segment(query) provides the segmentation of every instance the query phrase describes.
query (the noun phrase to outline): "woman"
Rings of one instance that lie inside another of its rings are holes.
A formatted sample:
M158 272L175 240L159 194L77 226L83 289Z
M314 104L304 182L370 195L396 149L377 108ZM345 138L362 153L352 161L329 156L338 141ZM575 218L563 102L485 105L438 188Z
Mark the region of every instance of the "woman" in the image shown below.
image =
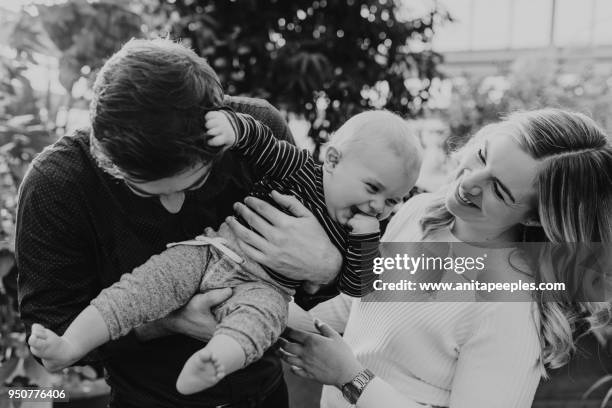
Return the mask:
M421 407L425 405L452 407L529 407L545 367L556 368L567 362L574 348L574 333L578 328L593 327L610 319L609 303L577 302L571 296L576 288L568 287L566 291L555 293L555 302L546 301L536 291L509 303L502 293L478 293L475 298L486 302L370 302L338 297L313 309L312 314L329 320L341 329L345 322L344 341L329 325L317 323L321 336L292 329L280 352L296 374L333 386L324 387L321 407L347 407L356 402L356 407ZM407 202L394 217L382 240L390 242L476 242L488 248L508 247L507 243L530 241L611 243L612 239L612 146L601 129L589 118L581 114L551 109L512 114L502 122L486 126L458 153L460 161L454 181L437 193L420 195ZM582 283L582 276L558 277L544 261L546 253L542 250L539 264L519 267L511 259L514 250L487 249L496 255L486 275L471 274L470 279L514 281ZM584 268L574 268L572 274L584 274ZM344 386L344 398L340 390Z

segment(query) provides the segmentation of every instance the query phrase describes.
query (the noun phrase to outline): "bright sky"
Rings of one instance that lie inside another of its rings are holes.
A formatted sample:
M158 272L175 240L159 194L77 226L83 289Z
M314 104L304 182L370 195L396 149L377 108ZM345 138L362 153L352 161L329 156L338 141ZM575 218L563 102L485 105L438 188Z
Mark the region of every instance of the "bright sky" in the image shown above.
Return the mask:
M7 9L13 11L18 11L22 5L33 3L31 0L0 0L0 8ZM36 0L35 3L48 4L60 3L64 0Z
M522 48L536 47L548 45L551 27L553 0L440 0L439 3L444 5L456 19L455 23L449 24L438 32L434 39L435 48L440 51L479 49ZM612 44L612 0L556 0L554 41L557 46L567 47Z

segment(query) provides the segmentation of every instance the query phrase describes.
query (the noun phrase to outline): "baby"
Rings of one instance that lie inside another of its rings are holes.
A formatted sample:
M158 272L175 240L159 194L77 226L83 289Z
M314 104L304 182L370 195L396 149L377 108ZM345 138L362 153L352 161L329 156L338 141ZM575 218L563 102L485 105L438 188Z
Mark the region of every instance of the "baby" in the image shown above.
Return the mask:
M32 353L40 358L51 372L71 365L100 345L124 335L137 326L160 318L187 303L194 294L218 288L233 287L233 296L214 310L218 323L211 341L187 360L177 380L177 391L186 394L194 393L212 386L225 376L260 358L265 350L276 342L286 325L289 301L295 289L306 281L291 280L254 262L242 253L230 228L223 223L217 232L209 229L191 241L169 244L169 249L151 258L131 273L124 274L118 282L102 291L76 318L61 337L38 324L33 325L29 343ZM372 280L367 266L378 255L377 244L380 237L379 221L389 216L394 206L402 202L416 182L422 164L419 142L402 118L387 111L368 111L352 117L337 131L325 152L323 164L318 164L311 155L286 142L275 139L268 128L251 117L225 110L206 113L206 127L210 145L231 148L251 164L261 179L256 190L277 191L296 196L316 217L344 258L344 264L336 282L339 290L351 296L361 296L367 292Z

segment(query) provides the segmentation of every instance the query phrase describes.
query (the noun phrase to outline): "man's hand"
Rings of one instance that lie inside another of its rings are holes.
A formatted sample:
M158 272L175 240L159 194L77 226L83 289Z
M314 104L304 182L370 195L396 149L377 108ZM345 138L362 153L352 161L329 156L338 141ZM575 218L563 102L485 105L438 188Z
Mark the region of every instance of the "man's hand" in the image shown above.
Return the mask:
M177 333L183 334L202 341L209 341L218 323L210 310L226 300L231 296L232 292L231 288L224 288L210 291L205 293L197 294L183 307L171 313L164 318L143 326L136 330L136 334L140 340L148 340L165 335Z
M350 228L352 233L357 234L375 233L380 231L380 224L378 219L374 217L363 214L356 214L349 219L347 223Z
M205 116L206 122L205 126L206 126L207 133L210 137L207 143L211 146L229 148L235 144L237 136L231 123L226 114L220 111L210 111Z
M247 197L244 204L236 203L234 209L256 232L249 229L242 225L233 217L229 217L226 221L235 234L242 250L255 261L289 278L299 280L307 280L316 284L325 284L331 282L339 272L342 264L341 254L333 245L313 214L294 197L272 192L272 198L283 207L289 210L293 216L288 215L263 201L252 197Z

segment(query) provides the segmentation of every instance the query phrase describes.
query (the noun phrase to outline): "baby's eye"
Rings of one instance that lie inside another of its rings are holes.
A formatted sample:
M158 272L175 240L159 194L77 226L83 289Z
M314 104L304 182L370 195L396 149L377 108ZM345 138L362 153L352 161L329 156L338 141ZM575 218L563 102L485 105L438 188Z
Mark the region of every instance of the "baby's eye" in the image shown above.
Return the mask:
M398 204L399 202L398 200L394 199L387 199L386 202L387 205L390 206L394 206Z
M373 194L378 192L379 191L378 187L370 183L366 183L366 188L368 192Z

